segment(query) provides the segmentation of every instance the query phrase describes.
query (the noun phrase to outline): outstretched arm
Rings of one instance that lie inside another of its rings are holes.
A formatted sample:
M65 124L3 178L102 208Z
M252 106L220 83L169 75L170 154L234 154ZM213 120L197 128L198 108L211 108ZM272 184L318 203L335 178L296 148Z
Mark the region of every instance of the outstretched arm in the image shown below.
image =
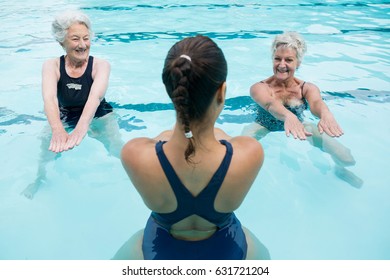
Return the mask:
M309 104L310 110L314 115L320 118L318 125L318 129L321 134L324 132L330 136L335 137L339 137L344 133L325 103L322 99L319 88L313 84L309 83L306 83L304 95Z
M252 86L250 90L251 96L257 104L269 112L273 116L277 119L284 122L284 127L286 135L288 136L292 134L294 138L298 138L301 140L305 140L307 136L313 135L307 131L296 115L291 112L283 105L281 101L277 99L271 94L271 90L267 84L263 83L257 83Z
M44 103L44 107L45 113L48 119L52 132L52 136L48 150L56 153L64 151L66 146L66 143L68 139L68 133L66 132L60 119L60 114L58 101L57 96L57 84L59 77L59 70L58 61L55 59L51 59L44 62L42 69L42 95Z

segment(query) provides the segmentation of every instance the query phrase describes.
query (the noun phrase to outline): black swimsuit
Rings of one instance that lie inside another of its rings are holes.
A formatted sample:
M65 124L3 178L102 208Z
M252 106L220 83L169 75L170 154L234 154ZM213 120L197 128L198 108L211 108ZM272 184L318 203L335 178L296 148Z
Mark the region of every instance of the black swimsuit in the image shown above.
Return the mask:
M60 78L57 84L57 96L59 103L61 120L66 123L71 127L75 127L81 115L88 98L93 81L92 75L93 57L89 56L88 64L86 69L82 76L75 78L70 77L66 72L65 67L65 60L64 56L60 56ZM113 111L112 106L103 99L97 109L94 117L96 118L101 117Z
M189 190L182 183L169 161L164 152L163 147L164 142L157 142L156 147L156 153L159 159L161 165L175 195L177 202L177 209L170 213L162 213L152 212L145 228L142 244L142 248L144 259L177 260L198 260L202 259L215 260L229 259L236 260L241 260L246 258L247 248L246 238L240 222L233 212L225 213L218 212L214 207L215 199L228 171L233 153L233 147L227 140L220 140L221 144L226 145L226 154L220 165L207 185L197 196L193 196ZM170 232L171 226L181 220L192 215L197 215L215 224L218 229L213 235L206 239L195 241L180 240L173 237Z
M257 112L255 121L264 127L271 131L284 131L284 122L277 119L266 110L260 106L258 104L257 107ZM287 105L285 105L286 109L287 109L297 116L300 121L302 122L304 117L303 112L308 109L308 104L305 98L302 98L303 103L297 106L292 107ZM301 87L301 92L303 97L303 87L305 83L306 82L304 82Z

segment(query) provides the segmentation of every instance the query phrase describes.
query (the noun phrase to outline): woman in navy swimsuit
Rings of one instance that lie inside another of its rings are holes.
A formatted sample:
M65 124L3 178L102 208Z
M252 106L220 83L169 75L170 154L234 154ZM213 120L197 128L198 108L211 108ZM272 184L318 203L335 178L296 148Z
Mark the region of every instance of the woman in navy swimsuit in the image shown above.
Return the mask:
M128 240L118 251L113 259L218 259L250 259L269 258L268 251L247 229L243 228L234 213L246 196L262 165L264 156L261 144L253 138L245 136L230 137L221 130L214 127L216 121L224 106L226 89L227 64L222 51L209 37L197 36L185 39L175 44L169 51L165 61L162 77L166 90L174 105L176 112L176 123L173 130L164 132L155 138L137 138L127 142L122 151L122 163L134 186L140 194L148 208L152 211L145 228Z
M295 138L302 140L308 139L314 145L331 155L337 165L342 167L354 165L355 161L348 148L345 147L333 138L343 136L343 131L325 103L322 99L319 88L315 85L311 83L302 81L294 76L296 71L300 65L306 50L306 44L303 38L297 32L286 32L276 36L272 44L273 72L272 76L251 86L250 91L251 97L258 104L256 122L248 127L244 128L243 134L253 136L258 139L264 137L269 131L284 131L288 137L291 134ZM319 118L317 126L310 122L305 122L303 113L308 107L313 114Z
M36 180L25 189L22 194L31 199L41 184L45 183L46 176L45 167L47 162L54 158L55 154L69 150L79 145L88 132L92 137L102 142L111 155L118 157L123 144L120 138L119 127L112 111L112 107L104 98L108 85L110 70L110 64L102 59L90 56L91 36L93 35L89 18L79 11L67 11L56 17L52 24L52 31L54 36L66 53L66 55L45 61L42 70L42 93L44 104L44 108L51 130L51 140L47 132L43 137L41 159ZM48 150L54 153L47 152Z

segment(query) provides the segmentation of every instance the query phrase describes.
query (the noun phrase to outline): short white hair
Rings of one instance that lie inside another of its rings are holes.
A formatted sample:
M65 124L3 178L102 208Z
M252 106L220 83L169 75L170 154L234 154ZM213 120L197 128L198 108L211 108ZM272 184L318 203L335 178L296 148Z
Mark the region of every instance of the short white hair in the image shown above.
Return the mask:
M289 31L284 33L276 36L275 36L271 49L272 54L272 58L274 58L274 55L276 51L279 47L290 48L296 51L296 56L298 61L298 65L302 62L305 52L306 54L307 49L306 44L304 38L298 33L293 31Z
M55 40L62 44L65 40L69 27L76 23L84 24L88 29L91 38L93 34L89 17L85 14L78 10L73 10L71 11L67 11L56 16L53 22L52 23L52 35L54 36Z

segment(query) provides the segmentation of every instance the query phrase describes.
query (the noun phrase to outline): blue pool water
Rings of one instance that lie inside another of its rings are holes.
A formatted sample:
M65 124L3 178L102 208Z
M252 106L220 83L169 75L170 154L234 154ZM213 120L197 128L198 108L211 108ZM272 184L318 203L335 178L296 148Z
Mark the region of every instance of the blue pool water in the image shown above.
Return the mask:
M264 165L245 201L237 212L239 218L268 248L273 259L390 259L390 175L388 165L390 130L389 118L390 108L390 1L278 1L278 5L271 1L238 1L163 1L58 1L38 1L28 4L17 1L0 1L0 150L2 166L0 173L0 259L109 259L129 236L144 226L149 213L124 172L119 160L109 156L101 143L87 136L80 146L66 153L47 165L47 184L30 200L19 194L35 179L41 146L40 137L46 124L41 95L41 67L44 60L61 55L63 49L51 38L50 25L54 15L66 8L80 8L90 16L95 34L91 54L109 60L113 69L106 98L116 109L121 135L124 141L141 136L155 136L159 131L171 128L175 116L161 81L161 70L166 53L173 43L187 36L204 33L214 39L225 52L229 67L227 100L225 108L217 124L231 135L239 135L245 126L254 121L253 103L248 92L253 83L271 75L270 45L274 36L286 30L294 30L302 33L308 43L308 52L298 72L298 77L319 85L324 98L346 133L338 141L351 150L357 164L347 169L364 183L359 189L354 184L335 175L335 166L330 156L308 143L288 138L281 132L272 133L260 140L265 150ZM307 111L306 119L318 121Z

